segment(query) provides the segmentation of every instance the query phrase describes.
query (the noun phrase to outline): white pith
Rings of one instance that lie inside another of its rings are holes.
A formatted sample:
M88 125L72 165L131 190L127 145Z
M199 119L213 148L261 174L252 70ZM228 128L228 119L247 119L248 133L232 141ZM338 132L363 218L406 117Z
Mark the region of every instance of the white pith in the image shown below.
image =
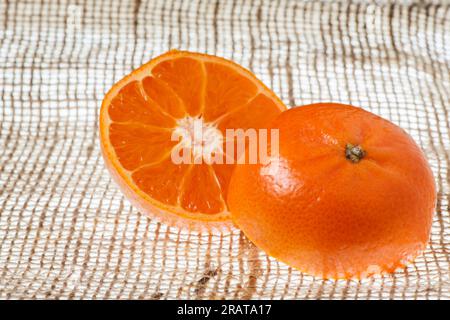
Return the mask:
M181 147L186 150L190 150L194 163L213 163L213 156L219 154L220 156L223 152L223 144L224 138L222 133L214 124L206 122L205 123L201 117L188 117L190 116L177 120L177 125L173 132L173 137L179 141L178 148Z

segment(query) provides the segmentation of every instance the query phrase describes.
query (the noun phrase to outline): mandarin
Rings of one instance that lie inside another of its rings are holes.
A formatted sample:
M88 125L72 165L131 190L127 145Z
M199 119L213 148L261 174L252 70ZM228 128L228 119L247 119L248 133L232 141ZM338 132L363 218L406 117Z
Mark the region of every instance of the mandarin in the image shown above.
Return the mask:
M436 199L436 192L432 172L422 151L405 131L387 120L357 107L332 103L321 103L291 109L283 113L272 122L270 129L279 129L279 154L263 164L240 164L236 166L229 185L228 203L234 222L254 244L272 256L304 272L325 278L363 278L377 273L390 272L405 265L423 251L428 241Z
M104 98L99 116L101 149L107 167L127 198L142 212L157 220L172 226L185 227L200 230L224 230L231 226L230 215L225 201L234 164L207 162L212 153L219 154L223 152L226 142L224 138L226 129L264 127L286 108L277 96L249 71L231 61L215 56L183 51L172 50L155 58L132 72L114 85ZM171 155L181 146L189 153L188 158L196 159L190 163L176 163ZM204 132L204 139L198 138L197 131Z

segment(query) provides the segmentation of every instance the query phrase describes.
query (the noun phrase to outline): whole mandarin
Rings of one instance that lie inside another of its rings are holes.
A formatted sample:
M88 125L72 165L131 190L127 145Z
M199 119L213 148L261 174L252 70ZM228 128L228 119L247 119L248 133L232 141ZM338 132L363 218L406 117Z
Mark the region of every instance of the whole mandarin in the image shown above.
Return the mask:
M322 103L289 109L275 119L270 128L279 130L279 153L264 163L236 165L229 187L228 202L233 221L254 244L272 256L304 272L325 278L363 278L377 273L391 272L407 263L423 251L428 241L436 199L436 192L432 172L422 151L406 132L389 121L357 107L332 103Z

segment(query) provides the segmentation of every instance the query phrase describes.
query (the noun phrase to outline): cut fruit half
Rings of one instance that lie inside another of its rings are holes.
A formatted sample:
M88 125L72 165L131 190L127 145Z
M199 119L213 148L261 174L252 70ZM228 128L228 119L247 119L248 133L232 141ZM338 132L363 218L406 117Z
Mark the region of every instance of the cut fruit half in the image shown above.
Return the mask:
M286 108L279 98L250 72L236 64L223 58L202 54L172 50L154 59L137 69L113 86L104 99L100 114L100 136L102 152L108 168L124 193L136 207L151 217L172 226L187 227L199 230L223 229L232 225L226 202L228 185L234 164L221 164L210 160L224 151L226 129L264 128ZM174 161L173 154L190 157L192 163ZM203 135L200 139L195 132L200 126Z

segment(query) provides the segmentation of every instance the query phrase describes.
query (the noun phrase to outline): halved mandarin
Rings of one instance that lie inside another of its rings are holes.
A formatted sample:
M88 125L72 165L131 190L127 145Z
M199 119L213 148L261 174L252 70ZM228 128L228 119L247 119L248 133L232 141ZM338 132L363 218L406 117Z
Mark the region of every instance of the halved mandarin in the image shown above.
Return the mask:
M107 167L125 195L137 208L151 217L170 225L201 230L223 230L231 226L230 217L226 202L229 181L235 163L213 161L224 149L226 142L225 129L235 129L264 128L286 108L279 98L249 71L228 60L210 55L172 50L154 59L132 72L113 86L104 98L100 114L100 139L102 151ZM195 160L189 163L173 159L176 154ZM203 135L199 138L195 132L200 125Z

